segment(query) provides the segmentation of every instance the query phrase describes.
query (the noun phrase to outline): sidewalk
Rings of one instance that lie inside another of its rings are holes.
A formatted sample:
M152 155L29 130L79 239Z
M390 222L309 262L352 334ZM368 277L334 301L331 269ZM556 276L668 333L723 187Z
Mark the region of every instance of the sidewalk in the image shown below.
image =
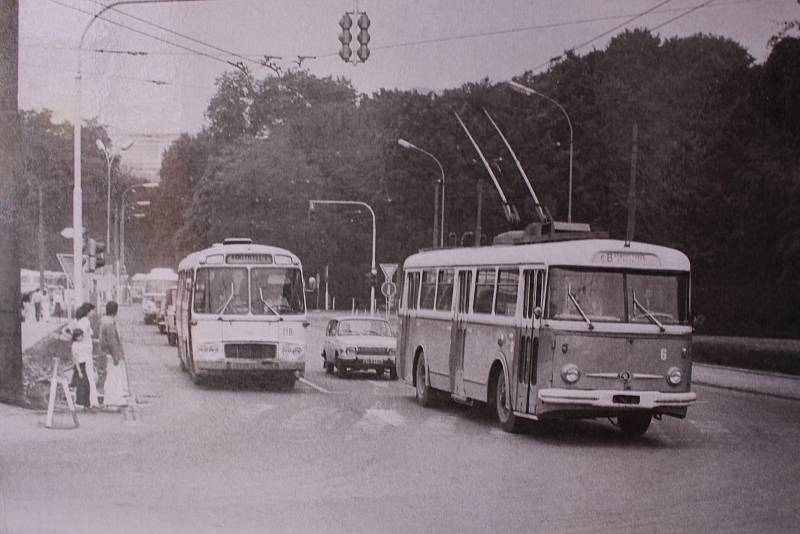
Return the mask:
M715 365L694 363L692 367L692 383L751 393L766 395L794 400L800 400L800 377L782 374L733 368Z

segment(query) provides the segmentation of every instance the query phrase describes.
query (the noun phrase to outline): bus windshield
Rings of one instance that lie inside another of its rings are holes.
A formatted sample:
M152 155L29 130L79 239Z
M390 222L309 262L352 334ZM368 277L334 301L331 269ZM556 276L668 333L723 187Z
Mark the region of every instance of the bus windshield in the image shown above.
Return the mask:
M147 280L145 283L144 292L150 294L165 294L167 287L175 285L175 281L161 280Z
M583 320L583 313L590 321L605 322L623 322L646 323L656 321L665 324L686 324L688 320L688 273L661 273L649 272L575 269L558 267L550 269L548 317L555 320Z
M294 268L264 267L252 267L251 272L251 282L250 299L252 314L257 315L269 315L300 314L304 313L304 292L301 270Z
M197 270L194 297L194 309L195 313L227 314L240 315L248 313L248 280L246 268L217 267L215 268L201 268Z

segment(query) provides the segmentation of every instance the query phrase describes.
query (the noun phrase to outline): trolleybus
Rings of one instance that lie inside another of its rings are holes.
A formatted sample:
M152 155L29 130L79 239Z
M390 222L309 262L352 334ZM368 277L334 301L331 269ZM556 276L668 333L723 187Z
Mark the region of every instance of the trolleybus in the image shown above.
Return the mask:
M235 238L191 254L179 262L178 289L176 298L178 354L181 368L188 372L193 382L197 383L212 375L251 374L290 387L304 374L307 320L302 267L299 258L287 250L271 246L253 244L250 239Z
M625 434L640 435L646 431L653 417L670 416L683 418L697 397L690 389L692 365L690 307L690 262L679 250L641 243L554 234L537 237L516 231L486 247L428 250L408 257L404 264L397 366L402 378L415 387L417 402L428 407L435 394L444 392L463 402L481 401L490 405L505 431L515 431L522 419L611 417Z

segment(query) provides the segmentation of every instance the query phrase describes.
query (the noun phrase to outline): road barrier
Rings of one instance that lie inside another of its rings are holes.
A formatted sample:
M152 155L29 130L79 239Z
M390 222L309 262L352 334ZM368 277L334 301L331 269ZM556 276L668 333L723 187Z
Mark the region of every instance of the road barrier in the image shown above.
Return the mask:
M52 374L50 378L50 391L48 403L48 407L45 425L46 428L53 428L53 423L56 398L58 394L59 385L65 397L65 398L74 423L74 428L79 428L79 422L67 379L59 376L58 371L59 362L57 357L54 357Z

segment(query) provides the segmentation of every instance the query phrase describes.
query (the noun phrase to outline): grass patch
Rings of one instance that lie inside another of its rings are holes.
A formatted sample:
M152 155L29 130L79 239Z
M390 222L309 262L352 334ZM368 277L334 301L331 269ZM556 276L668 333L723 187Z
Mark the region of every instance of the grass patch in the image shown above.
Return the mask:
M52 374L53 362L54 357L58 359L60 374L63 374L64 370L72 365L71 342L61 337L61 327L58 330L47 335L23 353L23 379L22 406L33 409L41 409L47 407L49 392L49 378Z
M796 347L787 346L771 342L765 339L732 338L707 338L699 339L695 338L692 343L693 361L700 363L705 363L747 369L774 372L792 375L800 375L800 350Z

